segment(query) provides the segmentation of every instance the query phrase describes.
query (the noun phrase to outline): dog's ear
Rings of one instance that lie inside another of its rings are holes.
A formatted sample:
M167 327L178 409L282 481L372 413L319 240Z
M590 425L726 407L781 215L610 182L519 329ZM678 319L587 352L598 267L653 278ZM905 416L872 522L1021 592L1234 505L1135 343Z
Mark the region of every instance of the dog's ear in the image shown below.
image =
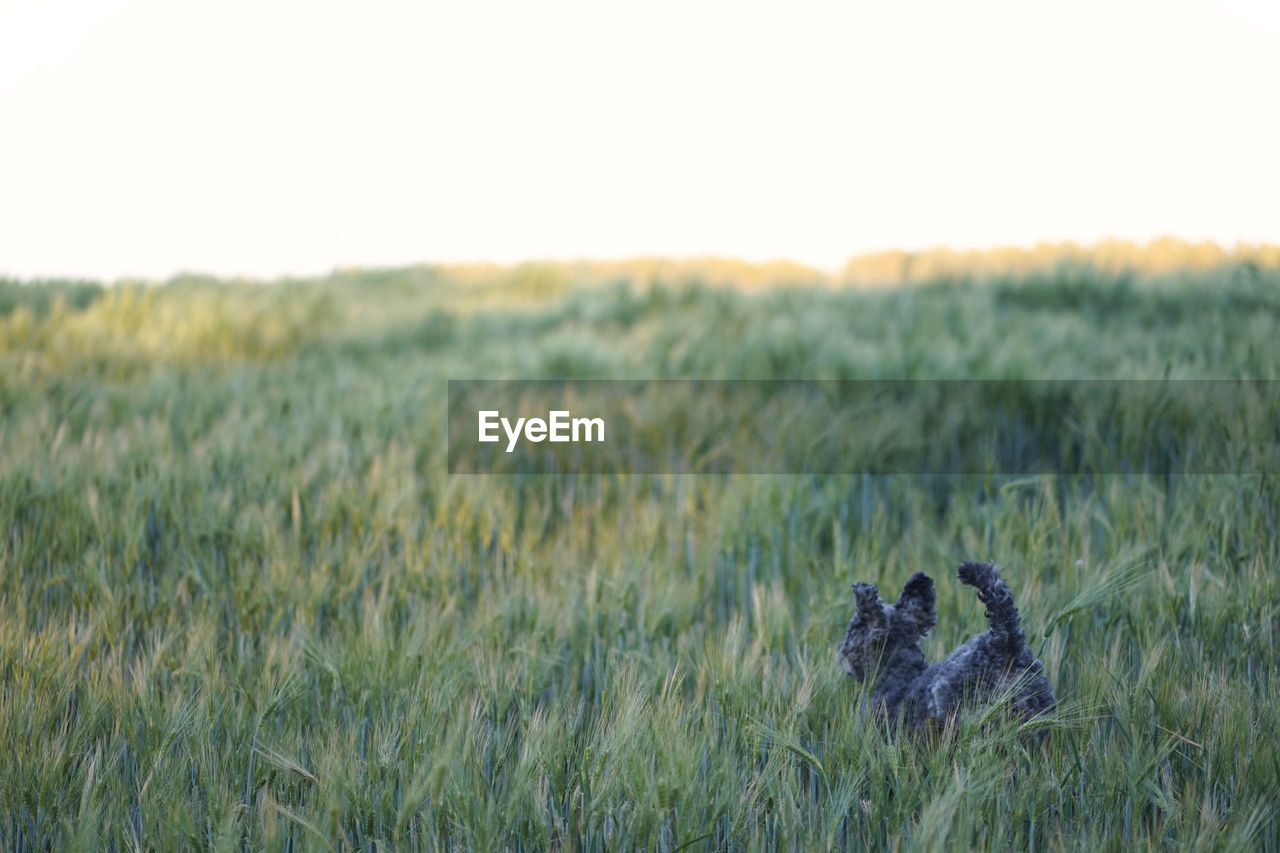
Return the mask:
M852 586L857 605L857 610L863 621L874 624L882 621L884 617L884 611L880 601L877 588L874 584L864 583L857 583Z
M916 634L922 636L935 626L937 621L936 606L936 595L932 580L922 572L917 572L907 582L896 605L896 609L910 624Z

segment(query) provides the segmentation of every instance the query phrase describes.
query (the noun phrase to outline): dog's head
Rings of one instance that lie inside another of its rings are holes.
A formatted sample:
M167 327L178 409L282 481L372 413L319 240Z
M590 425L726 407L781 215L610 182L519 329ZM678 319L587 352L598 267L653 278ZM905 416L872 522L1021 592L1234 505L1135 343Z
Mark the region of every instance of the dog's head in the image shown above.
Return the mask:
M931 578L919 571L910 578L895 605L880 600L875 584L859 583L852 585L857 609L838 648L838 656L846 673L860 682L865 680L878 665L889 658L894 650L901 646L917 646L919 640L936 624L935 593Z

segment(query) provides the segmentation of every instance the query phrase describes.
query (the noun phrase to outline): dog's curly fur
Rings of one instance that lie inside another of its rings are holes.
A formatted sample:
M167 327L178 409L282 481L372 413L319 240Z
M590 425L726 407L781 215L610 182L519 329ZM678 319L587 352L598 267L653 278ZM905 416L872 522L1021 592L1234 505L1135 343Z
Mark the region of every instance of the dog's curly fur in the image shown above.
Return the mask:
M859 681L876 677L870 698L872 711L917 729L953 723L963 707L1003 699L1020 718L1029 719L1051 711L1056 701L1042 664L1028 648L1011 592L995 567L981 562L963 562L957 572L960 581L975 588L986 608L989 630L970 639L942 661L930 666L918 642L937 622L933 580L918 571L908 581L895 605L880 601L875 584L853 584L857 609L839 646L839 658L847 674Z

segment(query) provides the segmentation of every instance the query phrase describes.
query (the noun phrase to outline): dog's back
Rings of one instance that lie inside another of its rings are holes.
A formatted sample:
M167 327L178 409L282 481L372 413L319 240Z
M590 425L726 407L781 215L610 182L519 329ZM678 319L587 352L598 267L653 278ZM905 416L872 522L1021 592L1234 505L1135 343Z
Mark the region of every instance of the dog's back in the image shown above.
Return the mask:
M1021 717L1029 719L1050 711L1055 705L1055 698L1041 661L1036 658L1027 644L1012 594L996 567L986 563L963 562L956 571L961 582L975 588L986 609L988 629L968 641L920 676L927 684L921 711L927 716L942 720L952 719L965 703L983 703L998 699L1006 702Z

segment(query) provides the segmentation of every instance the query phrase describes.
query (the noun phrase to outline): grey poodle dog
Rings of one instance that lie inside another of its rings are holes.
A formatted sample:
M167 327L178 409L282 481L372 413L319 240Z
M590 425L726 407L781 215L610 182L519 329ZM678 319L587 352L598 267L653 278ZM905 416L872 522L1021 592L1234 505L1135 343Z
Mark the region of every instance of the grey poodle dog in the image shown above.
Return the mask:
M1056 701L1042 664L1028 648L1011 592L995 567L981 562L964 562L957 568L960 581L976 589L980 600L985 604L988 630L970 639L941 662L929 665L918 642L937 622L933 580L918 571L908 581L895 605L880 601L875 584L853 584L857 609L839 646L839 657L847 674L861 682L874 675L875 680L870 699L871 710L916 729L953 723L963 706L978 705L996 700L1005 701L1020 718L1030 719L1052 710Z

